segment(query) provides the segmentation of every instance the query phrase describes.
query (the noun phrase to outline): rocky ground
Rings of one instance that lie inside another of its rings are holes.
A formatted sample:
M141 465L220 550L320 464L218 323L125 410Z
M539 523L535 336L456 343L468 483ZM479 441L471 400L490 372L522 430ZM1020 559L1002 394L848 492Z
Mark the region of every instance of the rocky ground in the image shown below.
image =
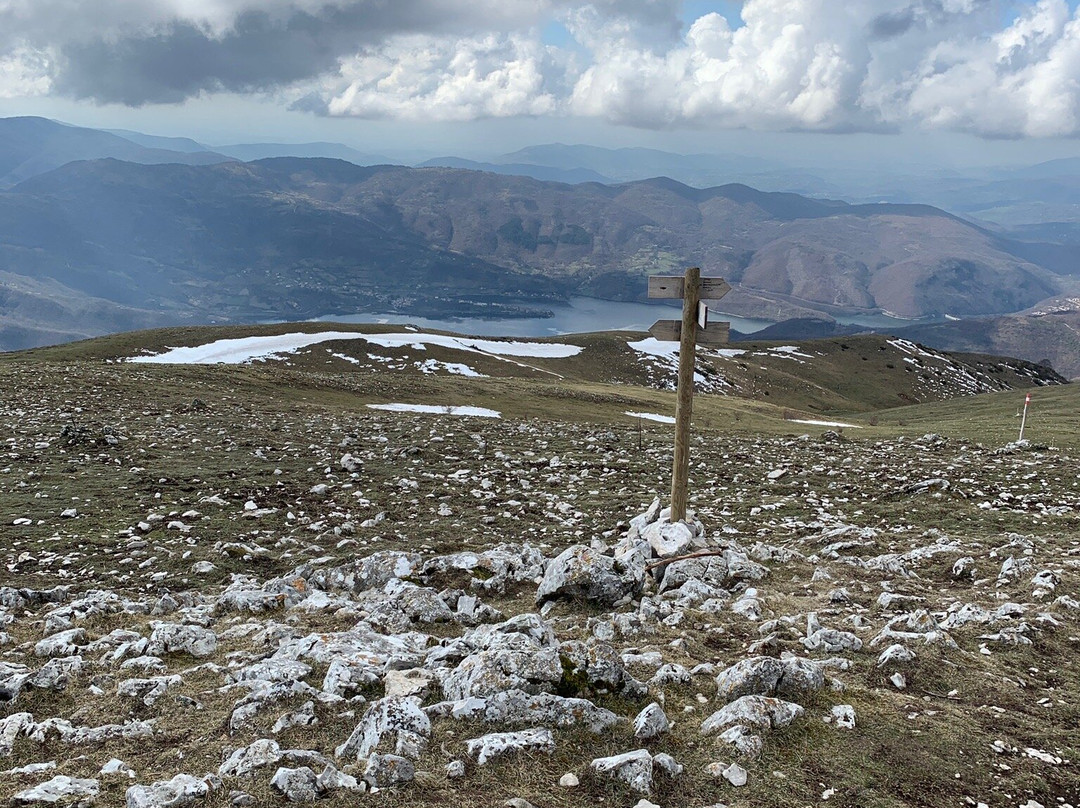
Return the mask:
M1075 448L983 445L966 438L935 435L908 414L909 434L859 437L795 423L787 436L700 430L694 440L692 523L670 525L654 499L667 489L671 434L659 424L638 433L612 424L544 418L495 420L358 411L344 398L302 403L237 370L208 368L200 374L88 362L45 369L27 363L3 366L0 430L0 799L18 803L172 806L274 805L318 800L323 805L748 806L1065 806L1080 801L1080 671L1079 459Z

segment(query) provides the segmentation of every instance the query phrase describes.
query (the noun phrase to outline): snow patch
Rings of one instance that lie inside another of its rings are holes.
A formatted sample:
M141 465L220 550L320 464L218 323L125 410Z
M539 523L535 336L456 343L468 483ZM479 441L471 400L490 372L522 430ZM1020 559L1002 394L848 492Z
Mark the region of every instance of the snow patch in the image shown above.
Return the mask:
M676 419L672 417L653 413L637 412L625 411L625 415L659 423L668 424L676 424Z
M818 420L791 419L792 423L797 423L810 425L831 427L850 428L856 429L864 427L860 426L841 422Z
M370 404L366 406L371 409L394 412L405 412L459 416L474 417L501 418L501 412L485 408L466 406L432 405L422 405L398 403L390 403L388 404Z
M512 341L481 340L443 335L410 333L370 334L347 332L326 331L317 333L295 333L272 336L259 336L219 340L200 346L171 348L161 354L131 357L127 361L138 363L167 364L240 364L290 353L311 345L329 341L360 340L386 348L410 347L421 350L430 345L499 357L508 356L534 358L566 358L575 356L583 350L580 346Z

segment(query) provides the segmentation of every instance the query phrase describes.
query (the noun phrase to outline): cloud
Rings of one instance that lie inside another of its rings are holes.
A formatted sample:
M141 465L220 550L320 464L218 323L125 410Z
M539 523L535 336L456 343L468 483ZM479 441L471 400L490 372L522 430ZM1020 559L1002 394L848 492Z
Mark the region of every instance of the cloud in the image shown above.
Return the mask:
M570 100L570 109L579 114L603 117L615 123L652 127L710 126L831 131L872 130L920 127L962 131L989 137L1080 136L1080 21L1064 0L1030 2L1012 23L1001 29L995 3L977 0L746 0L742 12L744 25L734 30L718 13L696 19L681 43L661 53L615 36L597 42L594 62L582 73Z
M0 54L0 98L6 99L46 95L52 87L48 78L49 64L47 55L24 46L11 49L7 54Z
M211 92L257 92L287 87L331 73L363 48L375 46L403 33L430 33L452 38L485 30L526 30L551 12L545 0L473 0L456 4L442 0L185 0L98 0L93 3L74 3L69 0L0 0L0 59L26 44L50 55L48 77L55 92L70 97L135 106L150 103L170 103Z
M728 127L836 131L939 128L993 137L1080 136L1080 20L1065 0L1024 0L1014 21L1002 24L995 0L744 0L737 27L718 14L704 14L683 30L681 0L189 0L0 0L0 97L52 93L76 98L133 105L176 102L217 92L275 93L300 108L331 115L439 121L529 115L582 115L638 127ZM551 20L561 22L575 41L561 49L542 44L541 31Z
M331 94L324 107L328 115L415 120L461 121L482 118L548 114L557 111L557 98L545 88L554 84L558 67L551 50L526 37L489 35L484 37L449 40L425 35L396 37L383 46L358 55L342 64L339 77L343 86Z

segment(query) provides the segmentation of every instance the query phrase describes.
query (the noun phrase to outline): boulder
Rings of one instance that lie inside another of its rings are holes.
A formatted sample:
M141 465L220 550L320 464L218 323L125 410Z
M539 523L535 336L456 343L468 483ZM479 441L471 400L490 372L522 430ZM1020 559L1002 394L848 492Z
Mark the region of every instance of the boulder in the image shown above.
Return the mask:
M170 653L184 653L197 658L209 656L215 652L217 647L217 638L213 631L199 626L160 622L152 623L154 629L149 639L145 653L154 656L163 656Z
M576 545L567 549L548 564L536 595L536 602L538 606L555 599L579 599L600 605L611 606L625 597L640 592L644 582L644 564L636 565L605 555L586 545Z
M762 656L742 660L719 674L717 678L717 697L725 703L745 695L776 696L793 698L820 691L824 687L825 681L821 666L811 661L795 657L783 659Z
M270 783L271 788L274 792L283 796L290 802L315 802L318 796L317 781L317 775L308 767L304 766L297 768L279 768L275 773Z
M599 774L605 774L624 783L637 792L648 795L652 790L654 763L652 755L645 749L639 749L624 754L592 760L590 767Z
M666 714L663 709L657 702L653 702L641 711L635 719L633 725L635 738L639 740L650 740L668 731L670 724Z
M409 782L415 778L415 767L412 761L406 758L391 754L374 754L368 757L363 776L364 781L373 788L384 788Z
M544 728L534 728L515 732L492 733L466 741L467 753L481 766L496 758L514 754L525 751L541 751L549 753L554 750L555 743L551 730Z
M424 748L431 733L431 723L429 717L419 708L419 699L391 697L379 700L368 707L361 720L348 739L334 751L338 758L354 757L359 760L366 757L384 745L392 744L395 755L418 759Z
M169 780L155 782L151 785L135 785L128 788L125 796L127 808L189 808L208 796L212 790L211 784L205 779L201 779L185 774L178 774Z
M99 784L97 780L92 779L74 778L62 775L57 775L46 782L29 789L16 793L12 799L15 804L36 804L89 805L93 803L98 794Z
M775 698L753 695L749 695L737 699L709 716L701 725L701 732L705 735L716 734L729 727L735 725L766 730L787 726L804 713L804 709L800 705Z

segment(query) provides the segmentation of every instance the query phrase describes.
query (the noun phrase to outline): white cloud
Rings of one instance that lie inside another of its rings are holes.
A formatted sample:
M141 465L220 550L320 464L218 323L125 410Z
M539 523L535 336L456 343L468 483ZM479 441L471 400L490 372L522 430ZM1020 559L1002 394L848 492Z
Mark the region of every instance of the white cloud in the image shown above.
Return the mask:
M0 54L0 98L7 99L38 96L47 94L52 86L49 77L49 56L45 53L24 46L12 49L8 54Z
M327 104L328 114L336 116L452 121L525 115L544 115L556 111L557 100L549 90L546 76L556 69L548 49L535 40L517 36L488 36L454 40L424 35L394 37L381 47L347 60L341 67L341 81L347 85L333 94Z
M931 128L962 131L990 137L1080 136L1080 21L1066 0L1022 0L1016 20L1003 26L995 0L743 0L741 25L733 27L720 14L704 14L680 34L680 0L269 0L0 0L0 97L54 93L133 105L178 101L204 94L277 90L332 115L411 120L464 120L507 116L582 115L639 127L732 127L832 131ZM553 19L562 23L577 41L565 50L543 45L540 32Z
M998 31L994 4L977 0L746 0L742 14L745 25L733 31L723 17L712 13L696 20L681 44L660 54L616 35L595 43L595 62L583 72L572 94L571 108L579 114L601 116L617 123L656 127L713 125L769 129L837 130L918 127L949 129L993 137L1080 136L1080 22L1064 0L1037 0L1006 28Z

